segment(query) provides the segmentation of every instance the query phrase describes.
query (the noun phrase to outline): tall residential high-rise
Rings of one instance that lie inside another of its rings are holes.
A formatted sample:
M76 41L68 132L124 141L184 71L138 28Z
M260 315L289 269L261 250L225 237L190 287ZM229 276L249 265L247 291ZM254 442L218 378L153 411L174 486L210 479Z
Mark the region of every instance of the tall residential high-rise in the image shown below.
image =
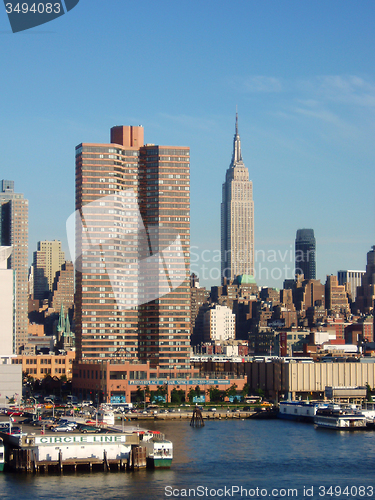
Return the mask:
M361 313L367 314L373 311L374 307L375 295L375 244L367 254L367 258L366 271L363 276L361 286L357 288L356 307Z
M238 131L238 114L236 114L236 120L232 160L230 165L226 173L226 179L222 188L221 221L221 277L223 282L225 277L231 280L240 275L254 275L254 213L253 190L252 181L249 180L249 172L243 162L241 151L241 143Z
M7 268L7 261L13 248L0 246L0 326L0 357L13 355L15 350L14 341L13 315L14 307L14 271Z
M27 342L28 336L28 202L21 193L14 193L14 181L2 180L0 192L0 246L12 246L12 252L7 261L7 268L15 270L15 296L14 319L15 352L19 353L23 345Z
M57 272L61 270L62 265L65 261L65 257L64 253L61 249L61 241L53 240L55 241L42 241L37 243L37 251L35 251L33 257L34 279L34 299L44 299L49 297L50 292L52 292L53 285L55 278Z
M296 234L295 247L295 275L304 275L304 279L307 280L316 279L316 263L315 259L316 255L316 243L313 229L298 229Z
M76 264L80 268L76 274L76 347L78 359L103 359L124 358L134 360L150 361L151 365L160 365L167 369L189 367L190 349L190 297L187 273L189 262L189 207L189 148L145 145L143 127L118 126L111 128L111 144L80 144L76 149Z
M136 307L123 309L118 305L121 300L133 302L137 305L134 293L138 278L138 250L137 227L128 227L137 216L139 146L143 146L143 127L116 127L110 131L112 143L106 144L82 143L76 147L76 210L82 221L76 220L76 303L75 318L77 359L108 359L119 356L135 361L138 357L138 311ZM123 298L115 297L111 282L110 270L125 269L127 277L119 293ZM125 211L122 201L123 193L129 201ZM124 233L129 230L129 237L124 240Z
M204 313L204 342L233 340L235 337L235 321L236 317L231 308L224 305L216 304Z
M348 284L350 285L350 290L352 302L355 302L357 294L357 287L361 286L362 281L362 277L365 273L365 271L347 270L338 270L338 281L339 285L343 285Z
M336 276L332 275L327 276L325 286L325 307L329 313L349 313L350 309L348 298L345 285L340 285Z
M61 270L57 272L55 278L53 286L53 290L51 300L51 305L53 309L57 312L61 310L61 306L63 306L65 311L67 312L74 307L74 267L71 261L67 261L61 266Z
M151 366L157 365L168 370L175 368L188 370L190 366L190 283L189 278L190 256L190 151L188 147L146 145L140 149L139 188L139 205L148 240L151 255L162 253L162 260L168 283L164 282L165 275L163 270L155 291L155 276L159 262L151 263L145 275L153 275L153 280L143 279L143 286L147 296L157 293L161 297L140 306L139 356L142 361L150 361ZM148 246L141 245L141 260L147 259Z

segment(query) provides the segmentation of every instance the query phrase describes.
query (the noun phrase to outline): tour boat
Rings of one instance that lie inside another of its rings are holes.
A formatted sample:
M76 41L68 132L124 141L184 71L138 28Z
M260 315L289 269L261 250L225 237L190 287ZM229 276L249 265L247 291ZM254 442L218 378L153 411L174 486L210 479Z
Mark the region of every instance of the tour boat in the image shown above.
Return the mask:
M297 420L299 421L314 422L314 418L318 408L322 405L322 402L296 401L285 401L279 403L279 410L278 417L282 419Z
M321 427L342 430L355 430L366 429L367 425L367 421L366 416L356 409L350 408L344 408L338 405L329 405L318 409L314 418L314 422L317 427Z

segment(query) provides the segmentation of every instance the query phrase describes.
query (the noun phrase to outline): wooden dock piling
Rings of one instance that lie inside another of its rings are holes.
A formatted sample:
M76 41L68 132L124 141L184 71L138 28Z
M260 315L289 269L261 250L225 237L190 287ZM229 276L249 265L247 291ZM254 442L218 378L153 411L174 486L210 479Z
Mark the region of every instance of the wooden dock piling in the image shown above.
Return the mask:
M201 411L199 408L194 408L193 414L190 422L190 426L197 427L202 427L205 425Z

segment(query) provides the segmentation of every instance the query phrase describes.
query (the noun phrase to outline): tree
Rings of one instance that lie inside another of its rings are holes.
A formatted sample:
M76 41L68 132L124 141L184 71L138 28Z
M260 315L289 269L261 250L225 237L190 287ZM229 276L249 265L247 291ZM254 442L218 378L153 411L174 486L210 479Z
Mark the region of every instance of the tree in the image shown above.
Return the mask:
M174 388L171 393L171 402L173 403L180 404L185 401L185 392L182 390L178 390Z
M241 393L244 398L248 396L249 392L249 385L250 384L246 383L243 388L241 392Z
M188 393L188 399L190 403L192 403L195 396L197 395L195 389L191 388L190 389Z
M258 388L255 392L262 398L264 397L264 391L260 388Z
M227 396L230 396L235 397L237 394L237 385L234 383L226 392Z
M213 402L217 402L221 401L223 396L221 391L219 391L219 389L213 386L209 388L210 401Z
M144 395L143 391L140 386L137 386L136 397L135 395L136 402L140 402L144 400Z

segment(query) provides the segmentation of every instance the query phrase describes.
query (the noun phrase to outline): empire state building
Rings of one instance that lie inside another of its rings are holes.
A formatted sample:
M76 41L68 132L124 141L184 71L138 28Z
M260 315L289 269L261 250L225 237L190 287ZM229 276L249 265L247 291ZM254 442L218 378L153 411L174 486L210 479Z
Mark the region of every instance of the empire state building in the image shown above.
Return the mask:
M240 137L238 131L238 115L236 112L236 120L232 160L230 165L226 173L226 178L222 188L221 221L221 271L222 281L226 278L232 281L236 276L243 275L254 275L254 209L252 181L249 180L249 172L242 159Z

